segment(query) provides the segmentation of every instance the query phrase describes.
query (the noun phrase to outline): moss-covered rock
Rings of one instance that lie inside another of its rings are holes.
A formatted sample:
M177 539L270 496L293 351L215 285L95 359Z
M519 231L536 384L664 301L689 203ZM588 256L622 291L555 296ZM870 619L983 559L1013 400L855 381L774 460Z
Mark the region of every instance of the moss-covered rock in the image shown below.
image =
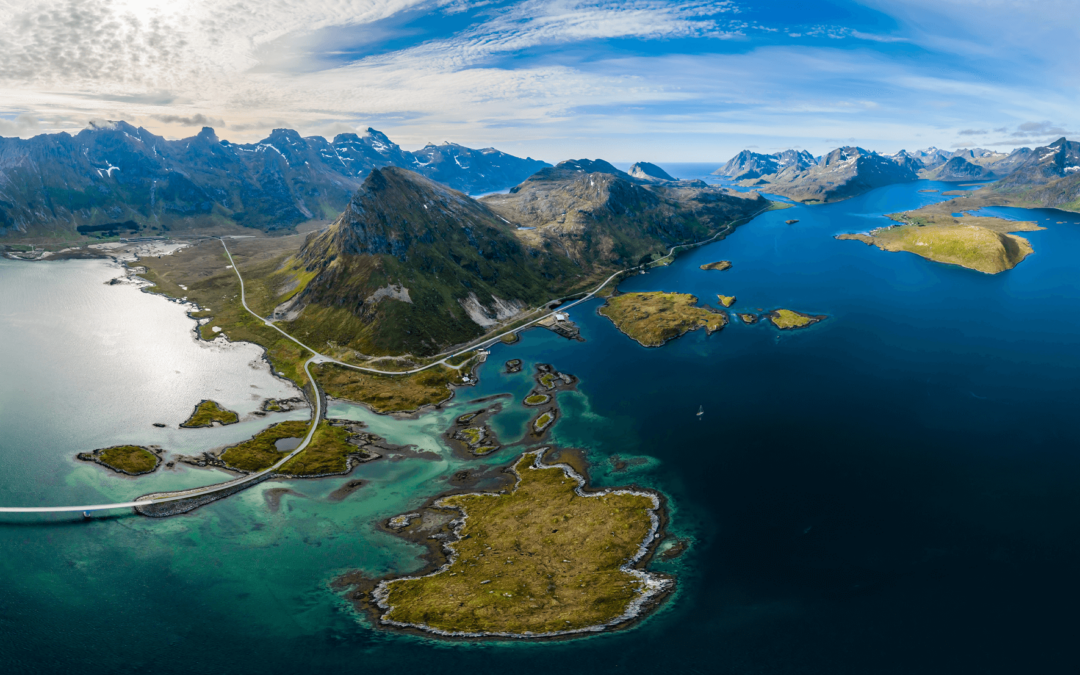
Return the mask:
M203 400L198 404L190 417L179 426L183 428L192 428L211 427L216 423L220 425L227 425L237 423L239 418L237 413L222 407L216 402L212 400Z
M120 445L96 450L89 453L81 453L76 457L81 460L98 463L119 473L135 476L150 473L157 469L161 462L160 457L150 449L142 446L128 445Z

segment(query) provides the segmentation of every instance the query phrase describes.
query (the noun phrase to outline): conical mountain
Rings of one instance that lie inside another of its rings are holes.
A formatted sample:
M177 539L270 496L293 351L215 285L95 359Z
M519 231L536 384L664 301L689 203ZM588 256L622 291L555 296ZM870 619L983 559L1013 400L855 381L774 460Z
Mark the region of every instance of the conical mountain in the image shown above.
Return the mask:
M677 180L661 168L654 164L647 162L639 162L632 165L628 173L635 178L647 180L654 179L672 181Z
M311 281L280 314L294 316L309 332L322 333L365 354L403 353L428 354L481 335L485 328L551 298L550 289L570 279L573 267L565 258L540 251L529 251L514 235L516 227L468 196L403 168L386 167L372 171L331 228L309 240L297 257Z

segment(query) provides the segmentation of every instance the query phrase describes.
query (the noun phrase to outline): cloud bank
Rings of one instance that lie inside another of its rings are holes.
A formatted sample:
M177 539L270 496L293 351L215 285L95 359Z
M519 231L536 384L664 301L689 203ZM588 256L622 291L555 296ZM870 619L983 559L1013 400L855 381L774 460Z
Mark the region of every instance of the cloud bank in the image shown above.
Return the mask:
M748 144L777 149L797 145L821 153L833 138L856 138L860 144L892 152L902 147L1033 144L1078 127L1074 102L1078 67L1070 51L1080 28L1080 11L1070 3L997 0L868 0L817 7L810 22L804 2L728 0L589 0L260 0L43 0L31 3L0 0L0 135L28 135L56 130L78 131L92 118L123 119L175 138L210 125L231 141L255 140L277 126L291 126L306 134L329 134L373 125L408 147L449 140L557 160L572 156L603 156L611 160L721 161Z

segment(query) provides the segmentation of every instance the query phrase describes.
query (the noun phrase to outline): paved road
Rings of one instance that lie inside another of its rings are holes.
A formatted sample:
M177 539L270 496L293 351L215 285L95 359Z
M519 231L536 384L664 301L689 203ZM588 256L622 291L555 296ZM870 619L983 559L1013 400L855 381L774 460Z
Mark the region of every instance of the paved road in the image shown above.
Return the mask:
M317 427L317 422L321 416L321 399L316 389L314 421L302 443L286 456L267 469L225 482L187 491L180 495L146 500L107 504L47 507L0 507L0 513L40 513L94 511L154 505L189 499L236 487L259 478L275 471L306 448L310 442ZM310 382L315 383L308 366L319 358L314 356L303 365Z
M154 505L195 498L235 487L257 479L278 469L308 446L321 418L321 398L317 384L309 369L312 363L330 362L353 369L380 374L395 375L412 374L442 364L452 367L445 361L498 341L503 337L528 327L553 315L553 311L518 327L477 343L425 366L405 371L386 371L358 366L342 362L322 354L304 344L268 320L252 311L247 305L243 278L222 238L222 244L241 285L241 301L244 309L267 325L310 352L314 355L304 363L304 370L313 388L315 408L312 424L302 443L290 453L268 469L225 482L187 491L180 495L147 500L94 505L44 507L0 507L0 513L30 513L87 512ZM667 255L655 261L614 273L583 297L567 305L560 307L558 311L562 312L593 297L618 275L635 271L654 265L673 255L676 249L705 244L733 230L733 226L729 224L712 237L703 241L673 246ZM751 219L768 209L764 209L753 215Z

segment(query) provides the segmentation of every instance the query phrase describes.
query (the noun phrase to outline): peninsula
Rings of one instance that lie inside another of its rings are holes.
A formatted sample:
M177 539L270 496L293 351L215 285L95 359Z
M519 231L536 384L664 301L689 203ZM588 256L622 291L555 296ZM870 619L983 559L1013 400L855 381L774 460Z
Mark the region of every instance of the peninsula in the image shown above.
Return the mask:
M444 636L540 638L605 630L634 619L671 588L671 580L637 567L650 553L660 526L661 502L652 492L624 489L585 491L585 479L567 465L542 463L543 450L523 454L513 467L517 485L505 492L451 495L433 502L433 509L458 511L462 516L454 521L453 538L442 547L447 561L432 574L384 580L371 593L381 613L382 625L416 629Z
M904 251L911 252L933 261L960 266L989 274L996 274L1013 268L1034 251L1028 240L1010 233L1020 231L1031 231L1045 229L1030 221L1011 221L1000 218L964 214L958 217L943 209L940 203L917 210L889 215L898 224L864 233L836 235L836 239L861 241L887 251Z
M690 331L704 327L709 334L722 329L727 324L727 314L696 305L699 300L691 294L656 292L638 292L622 294L610 297L605 305L599 308L598 312L612 321L619 330L645 347L657 347Z

